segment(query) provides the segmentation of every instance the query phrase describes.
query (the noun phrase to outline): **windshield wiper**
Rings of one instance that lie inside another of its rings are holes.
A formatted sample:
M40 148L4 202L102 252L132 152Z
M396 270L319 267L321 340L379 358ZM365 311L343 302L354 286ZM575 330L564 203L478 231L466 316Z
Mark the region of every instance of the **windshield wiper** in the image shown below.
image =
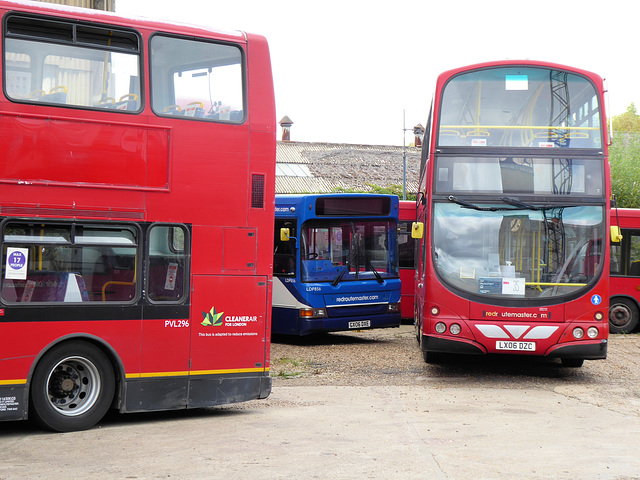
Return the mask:
M480 211L490 211L494 212L497 211L504 210L496 207L481 207L477 205L459 199L453 195L449 195L447 198L449 201L457 204L465 208L468 208Z
M488 211L492 212L507 211L521 210L544 211L551 210L555 208L563 208L563 205L552 205L537 206L523 202L511 197L500 197L499 200L516 208L488 207L482 207L460 199L450 194L446 199L451 202L455 203L463 207L480 211Z
M384 282L384 281L382 277L377 271L372 264L373 263L369 260L368 259L368 263L371 270L374 274L379 284L383 284Z
M349 268L349 259L348 259L343 268L338 275L334 280L332 283L332 286L337 286L341 279L348 270Z
M332 283L332 286L337 286L340 282L345 273L347 273L352 262L354 251L350 250L349 254L347 258L344 266ZM356 270L357 272L357 267Z
M332 281L332 286L337 286L340 282L345 273L349 270L351 264L354 257L355 251L351 242L350 241L349 248L349 254L345 262L345 265L336 278ZM356 230L354 222L350 222L351 230L352 232L356 232ZM356 265L355 271L357 272L358 266ZM357 249L357 243L356 246ZM356 257L357 260L357 254Z
M549 205L537 206L523 202L522 202L517 199L509 197L501 197L500 200L508 204L518 207L522 209L527 209L535 211L544 211L551 210L555 208L563 208L570 207L570 205Z

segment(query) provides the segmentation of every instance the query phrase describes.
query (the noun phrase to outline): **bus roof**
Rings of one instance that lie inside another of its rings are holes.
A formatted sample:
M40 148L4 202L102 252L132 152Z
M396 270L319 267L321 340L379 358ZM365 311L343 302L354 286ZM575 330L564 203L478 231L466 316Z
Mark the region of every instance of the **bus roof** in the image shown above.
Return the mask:
M532 67L549 68L568 71L586 76L594 80L602 81L601 77L596 73L581 69L565 65L542 61L532 60L496 60L458 67L441 73L438 78L438 85L440 85L449 78L463 72L467 72L473 70L514 66L523 66Z
M36 11L45 15L52 15L84 21L93 22L115 23L122 26L133 28L143 28L173 33L198 34L208 37L214 36L219 39L237 42L244 42L247 38L247 33L240 31L228 31L212 28L205 25L196 25L162 21L147 17L124 17L112 12L55 4L26 0L0 0L0 10L19 11L32 13Z

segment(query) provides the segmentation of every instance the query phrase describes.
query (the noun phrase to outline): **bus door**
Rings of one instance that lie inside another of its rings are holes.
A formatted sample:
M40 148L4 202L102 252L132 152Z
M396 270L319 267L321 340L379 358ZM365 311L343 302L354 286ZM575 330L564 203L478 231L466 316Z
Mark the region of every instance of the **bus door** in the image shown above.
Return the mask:
M142 329L141 360L140 377L128 386L127 411L169 409L187 406L190 333L190 322L188 301L189 297L190 245L190 232L186 225L153 224L148 230L145 272L146 278L145 290L150 304L144 306ZM136 387L136 393L131 392Z

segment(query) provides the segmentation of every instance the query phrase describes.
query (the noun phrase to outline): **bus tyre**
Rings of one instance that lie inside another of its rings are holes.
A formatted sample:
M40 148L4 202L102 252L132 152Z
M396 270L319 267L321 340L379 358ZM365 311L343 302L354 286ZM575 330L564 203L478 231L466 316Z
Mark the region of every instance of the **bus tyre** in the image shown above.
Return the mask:
M88 429L100 421L109 408L114 397L115 383L113 366L105 354L98 348L88 343L75 341L63 344L47 352L38 363L32 379L30 392L31 412L36 421L46 428L54 431L63 432L76 431Z
M631 333L637 328L639 321L639 310L635 302L627 298L621 297L614 297L610 300L609 317L609 328L611 333Z
M578 368L583 366L584 360L585 359L577 358L561 358L561 360L562 366L572 368Z
M438 364L442 362L442 354L431 352L428 351L423 349L423 358L426 364Z

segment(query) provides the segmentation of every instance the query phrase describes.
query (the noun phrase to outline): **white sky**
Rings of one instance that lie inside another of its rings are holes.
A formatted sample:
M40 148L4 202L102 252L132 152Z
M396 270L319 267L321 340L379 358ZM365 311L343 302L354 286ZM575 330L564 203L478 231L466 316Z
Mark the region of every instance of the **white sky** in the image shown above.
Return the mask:
M594 71L606 79L609 92L609 116L623 113L632 101L640 110L640 58L637 33L640 4L627 0L422 0L369 1L353 0L241 0L116 0L116 13L126 16L137 16L202 25L224 30L239 30L264 35L269 41L275 88L277 122L286 114L292 119L291 139L297 141L390 145L403 145L403 110L407 129L418 123L425 124L437 74L452 68L490 60L513 59L545 60ZM413 142L412 131L407 131L406 144Z

